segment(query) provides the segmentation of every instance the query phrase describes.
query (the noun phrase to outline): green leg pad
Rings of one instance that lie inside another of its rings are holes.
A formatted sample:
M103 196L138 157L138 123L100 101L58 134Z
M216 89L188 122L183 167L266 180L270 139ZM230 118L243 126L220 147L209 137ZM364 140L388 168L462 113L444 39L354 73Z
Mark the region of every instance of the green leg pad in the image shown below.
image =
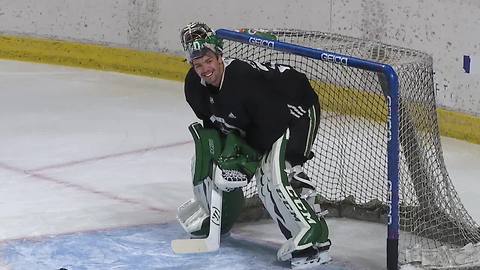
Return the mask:
M228 233L232 228L235 222L239 216L244 205L245 201L244 195L242 189L238 188L230 192L223 192L222 213L221 235L222 234ZM206 218L203 222L200 230L192 233L193 235L200 236L207 236L209 232L209 218Z

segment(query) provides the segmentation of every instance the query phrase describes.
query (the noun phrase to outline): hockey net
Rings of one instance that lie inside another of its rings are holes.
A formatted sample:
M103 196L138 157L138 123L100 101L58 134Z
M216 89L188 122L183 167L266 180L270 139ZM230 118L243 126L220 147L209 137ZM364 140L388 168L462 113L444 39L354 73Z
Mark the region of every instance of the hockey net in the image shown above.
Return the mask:
M461 262L456 259L458 250L473 248L470 253L479 252L475 243L480 242L479 227L463 207L445 167L439 133L433 81L432 58L423 52L335 34L290 30L262 30L263 37L272 38L285 42L387 64L394 68L399 78L400 106L400 181L399 185L400 213L399 262L404 263L422 263L427 266L443 266L470 265L474 259L466 257ZM246 60L287 64L306 74L319 96L322 110L319 130L313 146L314 158L306 163L305 169L314 182L319 195L316 200L333 215L387 223L389 190L387 178L387 107L382 80L376 73L261 47L225 40L224 57ZM255 183L251 182L244 191L251 209L262 209L256 195ZM265 216L254 211L246 215L250 218Z

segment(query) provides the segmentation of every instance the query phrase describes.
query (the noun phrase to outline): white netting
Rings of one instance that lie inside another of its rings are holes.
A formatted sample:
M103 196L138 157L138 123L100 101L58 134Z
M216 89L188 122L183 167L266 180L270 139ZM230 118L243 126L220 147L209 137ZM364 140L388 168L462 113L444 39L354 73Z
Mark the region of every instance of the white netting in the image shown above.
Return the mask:
M315 157L306 164L306 171L313 180L320 195L318 200L334 214L372 220L386 221L388 191L387 180L387 106L381 79L378 74L345 66L231 41L225 41L224 53L226 57L265 62L276 62L290 65L305 73L319 95L322 109L320 126L313 149ZM407 248L417 247L431 249L446 245L450 247L462 247L467 244L480 242L479 229L462 205L445 168L438 128L433 80L432 60L430 56L419 51L328 33L291 30L268 30L268 34L273 34L281 41L324 50L391 65L398 74L400 86L400 220L402 232L400 238L401 252ZM255 201L255 188L252 182L245 190L246 196Z

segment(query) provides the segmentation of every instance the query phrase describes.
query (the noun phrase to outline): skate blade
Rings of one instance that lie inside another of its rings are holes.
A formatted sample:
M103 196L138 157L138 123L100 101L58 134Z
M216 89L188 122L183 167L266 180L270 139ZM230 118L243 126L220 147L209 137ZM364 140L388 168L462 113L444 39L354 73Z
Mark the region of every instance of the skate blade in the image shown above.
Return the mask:
M303 269L310 269L317 266L330 262L332 259L328 252L320 252L316 257L312 258L300 257L302 258L292 258L291 263L291 269L296 269L294 270Z

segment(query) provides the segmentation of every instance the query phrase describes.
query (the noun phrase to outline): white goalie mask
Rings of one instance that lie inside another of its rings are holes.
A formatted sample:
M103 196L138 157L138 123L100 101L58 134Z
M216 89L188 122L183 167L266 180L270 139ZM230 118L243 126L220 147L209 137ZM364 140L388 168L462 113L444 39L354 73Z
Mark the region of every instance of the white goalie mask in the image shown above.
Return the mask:
M223 46L223 41L214 34L216 33L209 28L206 24L197 22L189 24L182 29L180 35L182 45L185 52L187 60L190 62L194 59L201 57L209 50L213 51L215 54L220 55L222 54Z

